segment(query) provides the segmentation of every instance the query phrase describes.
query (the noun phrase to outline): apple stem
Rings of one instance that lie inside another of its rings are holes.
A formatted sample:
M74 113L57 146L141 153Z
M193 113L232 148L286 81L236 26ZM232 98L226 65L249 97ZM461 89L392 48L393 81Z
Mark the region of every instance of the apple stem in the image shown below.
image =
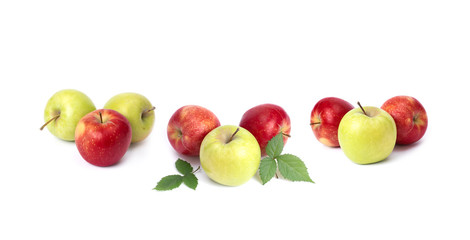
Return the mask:
M368 116L365 110L362 106L359 101L357 103L365 115Z
M144 114L148 113L156 109L156 108L154 105L152 108L145 111L142 113Z
M288 133L281 132L282 135L290 138L292 136L288 134L286 134Z
M310 125L322 124L320 123L322 122L314 122L310 123Z
M142 112L141 117L142 118L144 118L146 114L150 113L150 112L155 110L156 108L154 105L153 107L149 109Z
M100 123L103 123L102 114L103 113L99 112L100 119Z
M57 115L53 117L49 120L43 125L42 125L40 129L41 131L51 122L59 118L60 116L60 114L57 114Z
M239 127L238 127L235 132L234 132L230 138L226 143L227 143L231 142L233 138L240 129Z

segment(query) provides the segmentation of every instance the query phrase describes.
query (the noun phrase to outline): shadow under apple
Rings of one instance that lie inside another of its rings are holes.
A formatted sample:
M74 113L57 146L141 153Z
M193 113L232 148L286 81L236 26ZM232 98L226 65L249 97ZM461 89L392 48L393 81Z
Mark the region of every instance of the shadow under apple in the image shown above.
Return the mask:
M419 141L414 143L405 145L396 144L391 154L384 160L376 163L377 164L382 164L386 163L390 161L396 161L396 159L400 159L400 156L405 152L411 151L412 149L416 148L423 143L421 142L423 141Z

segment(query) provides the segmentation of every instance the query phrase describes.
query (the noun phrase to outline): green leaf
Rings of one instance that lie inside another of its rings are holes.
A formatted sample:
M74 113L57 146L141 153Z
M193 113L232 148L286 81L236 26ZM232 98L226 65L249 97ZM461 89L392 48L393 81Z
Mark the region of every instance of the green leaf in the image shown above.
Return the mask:
M175 165L178 171L179 172L184 175L185 175L192 172L193 170L192 166L187 162L181 159L178 159L175 163Z
M272 157L268 156L261 160L259 170L259 174L263 185L265 184L273 178L275 174L277 169L277 165L275 160Z
M190 188L194 190L195 190L198 184L198 180L196 176L191 172L185 175L184 174L183 180L184 184Z
M282 133L279 133L271 139L268 143L266 147L266 154L272 158L276 158L282 153L284 145L283 137Z
M294 181L298 181L313 182L309 175L306 167L303 161L299 158L298 157L291 154L284 154L277 157L279 170L283 177L289 180Z
M156 187L153 189L160 191L162 191L171 190L180 186L183 181L183 176L179 175L171 175L164 177L158 182Z

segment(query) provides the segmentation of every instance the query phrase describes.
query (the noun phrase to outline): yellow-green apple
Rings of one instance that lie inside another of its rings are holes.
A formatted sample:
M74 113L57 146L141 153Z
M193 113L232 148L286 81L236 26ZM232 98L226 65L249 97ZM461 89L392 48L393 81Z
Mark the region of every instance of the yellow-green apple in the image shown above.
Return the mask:
M57 92L48 100L44 112L44 118L45 124L39 129L42 130L47 126L48 130L55 136L63 140L70 141L74 141L74 135L77 124L82 117L96 109L96 107L88 96L79 91L71 89L66 89Z
M289 136L290 138L291 125L289 116L283 108L277 105L271 104L261 104L250 109L245 112L241 119L239 125L247 130L254 135L258 142L260 146L262 155L266 155L266 147L268 142L275 136L279 133L283 133L283 140L285 145Z
M188 105L180 108L171 116L167 126L167 135L170 143L177 152L184 155L193 156L198 156L199 154L201 144L205 136L214 129L220 126L220 123L216 115L209 110L203 107L194 105Z
M338 127L341 120L344 115L348 112L354 108L350 103L342 99L334 97L327 97L318 101L315 105L311 113L310 124L313 132L318 141L329 147L339 147L338 136Z
M255 137L248 131L241 127L230 125L224 125L213 130L206 135L201 145L200 154L200 162L203 169L210 179L218 183L229 186L236 186L241 185L253 177L259 167L261 156L260 147Z
M79 152L86 161L96 166L110 166L116 164L124 155L128 149L131 142L132 134L131 125L125 116L116 111L108 109L98 109L84 116L78 123L75 133L75 141Z
M104 106L105 109L111 109L117 111L126 117L130 123L132 130L132 143L138 142L144 140L151 132L154 124L155 116L154 112L155 108L148 99L144 96L140 94L136 93L123 93L116 95L109 100Z
M351 110L343 116L338 129L338 136L340 147L348 158L354 162L360 164L368 164L378 162L384 160L390 155L394 148L397 134L395 122L391 116L385 111L376 107L363 107L358 103L360 107Z
M421 139L424 135L426 131L428 123L427 113L421 103L416 99L412 97L408 96L396 96L386 101L381 107L381 108L387 112L392 116L395 121L397 128L397 144L410 144L416 142Z

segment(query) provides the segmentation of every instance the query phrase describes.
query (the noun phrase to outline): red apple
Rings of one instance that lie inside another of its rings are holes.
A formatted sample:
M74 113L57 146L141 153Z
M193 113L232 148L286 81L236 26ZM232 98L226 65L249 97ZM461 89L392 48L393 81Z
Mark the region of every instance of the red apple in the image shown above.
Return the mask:
M209 110L203 107L192 105L188 105L180 108L173 114L169 121L167 128L167 133L169 141L173 148L180 154L192 156L198 156L199 154L201 144L205 136L212 130L220 126L220 123L216 115Z
M313 132L316 138L322 143L327 146L334 147L339 147L338 136L338 127L344 115L355 107L348 102L339 98L333 97L328 97L322 99L316 103L311 113L310 124Z
M128 149L131 142L132 132L130 124L126 117L116 111L107 109L100 109L89 113L80 119L75 130L75 141L79 152L84 159L91 164L102 167L116 164L124 155Z
M266 155L266 147L269 140L270 140L279 133L282 133L283 135L284 144L286 144L287 140L290 135L291 126L290 119L287 113L279 106L272 104L263 104L254 107L245 112L241 119L239 126L245 128L254 135L258 142L260 146L262 155Z
M421 103L416 99L412 97L408 96L397 96L388 100L383 104L381 108L387 112L392 116L395 121L397 129L397 144L402 144L402 145L414 143L423 137L426 131L428 123L427 115L425 110Z

